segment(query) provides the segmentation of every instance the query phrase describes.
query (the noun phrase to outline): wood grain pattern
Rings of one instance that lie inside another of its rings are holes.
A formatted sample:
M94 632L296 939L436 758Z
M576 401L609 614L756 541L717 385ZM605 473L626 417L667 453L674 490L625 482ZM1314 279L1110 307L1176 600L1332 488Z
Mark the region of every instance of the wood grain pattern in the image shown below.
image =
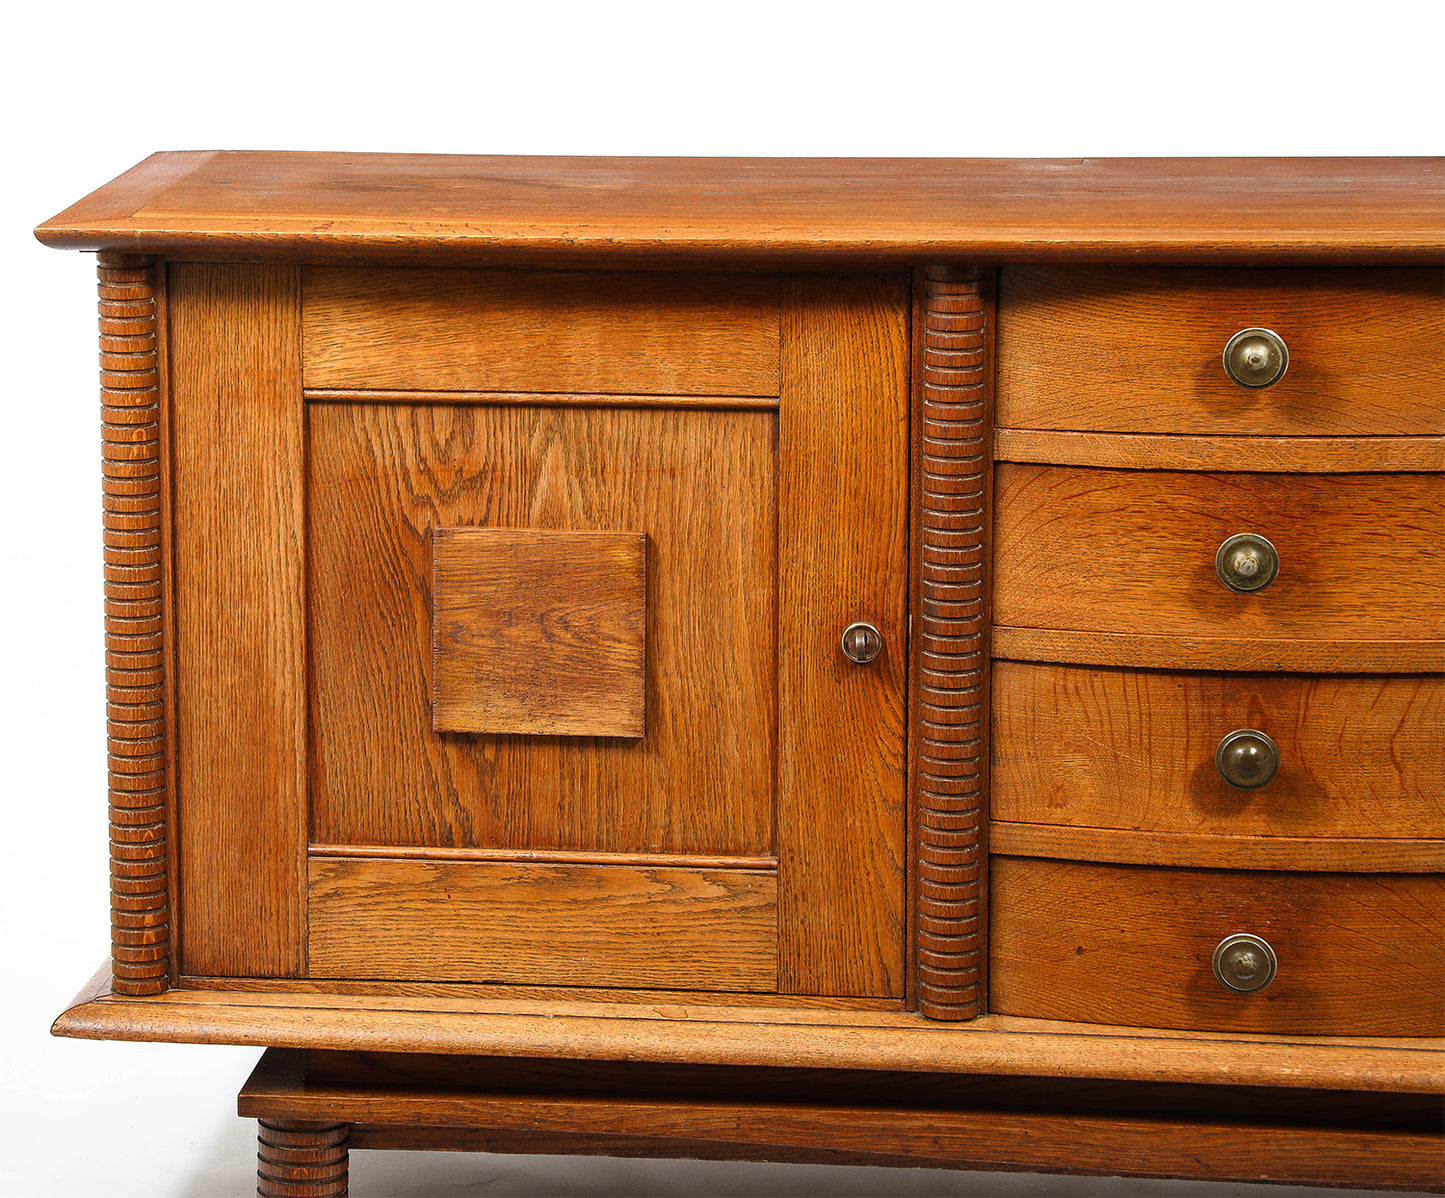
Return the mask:
M175 431L174 512L177 619L177 702L181 959L188 974L294 976L302 973L307 786L304 627L304 469L300 369L298 273L292 268L224 265L172 265L170 272L171 399Z
M310 862L310 976L679 987L767 992L777 988L777 890L775 874L763 871L485 862L431 862L342 858Z
M1139 831L1047 824L994 821L989 828L990 851L1007 856L1040 857L1109 863L1259 870L1288 870L1372 873L1445 872L1445 842L1440 839L1412 839L1369 837L1297 837Z
M1445 877L1438 875L1292 874L1118 866L998 856L992 860L992 919L1008 932L993 937L990 998L993 1009L1009 1015L1174 1028L1328 1035L1440 1036L1445 1029ZM1224 936L1246 931L1267 939L1280 960L1277 977L1256 994L1239 995L1224 988L1211 973L1211 954Z
M1328 673L1439 672L1445 669L1445 640L1341 639L1326 641L1276 637L1184 636L994 626L990 633L994 659L1003 659L1186 670L1306 670Z
M1370 676L1178 673L999 662L993 669L992 815L995 820L1170 833L1264 836L1438 838L1445 836L1445 683L1439 676ZM1223 781L1214 766L1215 751L1223 735L1240 727L1265 731L1280 748L1280 768L1275 778L1258 790L1240 790Z
M1018 428L1212 435L1236 434L1345 436L1442 434L1445 427L1440 381L1440 347L1445 341L1445 278L1439 270L1264 271L1135 269L1113 266L1006 269L1000 273L998 424ZM1235 331L1262 326L1280 334L1290 349L1286 375L1271 387L1255 391L1235 385L1222 368L1222 350Z
M157 356L158 318L153 262L145 257L105 254L98 261L102 410L105 628L110 836L112 986L117 994L157 994L170 983L172 928L168 865L171 846L168 809L167 664L165 658L161 401Z
M511 391L441 391L364 388L306 388L305 396L308 403L437 403L520 406L595 407L604 404L609 407L676 408L728 410L745 409L775 410L778 406L777 395L672 395L607 393L604 398L595 393Z
M987 449L991 415L991 278L982 270L965 267L929 267L923 277L923 360L918 371L919 479L916 520L918 587L917 631L914 643L914 806L917 882L917 934L919 1010L931 1019L973 1019L984 1011L986 991L986 829L988 782L988 633L991 466Z
M258 1131L258 1198L345 1198L348 1192L348 1125L331 1119L309 1120L273 1116L260 1119Z
M303 288L304 379L307 387L495 391L523 391L777 396L779 388L779 294L777 278L757 275L487 271L312 267L305 270Z
M432 531L432 717L436 731L641 738L645 729L646 540L645 534L437 527Z
M776 677L776 419L772 413L326 404L310 408L309 462L313 720L312 834L321 843L772 856ZM636 531L648 534L647 736L641 740L532 738L434 733L431 712L431 532L437 526Z
M994 619L1001 626L1192 637L1334 639L1441 639L1445 625L1445 474L1274 475L1122 471L1000 463L996 469L998 516L995 532ZM1248 595L1231 592L1215 576L1215 551L1226 537L1247 530L1271 540L1281 560L1278 578L1264 590ZM1234 668L1221 651L1216 668Z
M1061 1172L1074 1140L1049 1135L1044 1120L1007 1119L1016 1136L992 1121L978 1120L977 1129L961 1133L969 1145L962 1158L934 1157L926 1146L910 1153L879 1151L870 1146L889 1142L885 1128L859 1120L856 1149L834 1149L825 1145L851 1136L834 1133L781 1147L759 1139L744 1143L673 1136L596 1134L572 1129L541 1131L522 1128L412 1127L366 1124L353 1127L352 1144L356 1148L532 1154L555 1153L623 1157L784 1162L811 1164L1044 1172ZM1438 1186L1439 1139L1432 1133L1307 1133L1293 1127L1277 1140L1269 1135L1270 1151L1259 1155L1259 1172L1251 1176L1278 1181L1342 1185L1414 1191ZM1140 1161L1140 1176L1167 1175L1212 1180L1243 1179L1241 1162L1258 1150L1262 1130L1250 1125L1233 1133L1216 1125L1200 1129L1198 1140L1188 1124L1179 1138L1160 1135L1158 1121L1153 1144L1141 1133L1133 1142L1109 1130L1100 1119L1073 1123L1073 1130L1089 1144L1080 1154L1113 1161L1096 1168L1111 1177L1135 1171L1117 1163L1126 1157ZM1188 1160L1172 1157L1173 1146L1181 1143ZM1095 1171L1081 1165L1068 1171L1086 1174ZM829 1121L836 1129L840 1120L829 1111ZM1373 1164L1381 1155L1387 1159L1381 1168ZM1235 1143L1250 1146L1236 1154Z
M603 865L621 865L729 869L776 869L776 857L740 857L645 853L616 853L569 850L480 848L442 848L407 846L380 846L312 844L308 850L309 857L364 857L406 860L498 861Z
M1132 469L1328 473L1333 472L1445 472L1445 438L1428 436L1348 437L1187 436L1156 433L1101 433L1022 429L996 429L993 450L995 460Z
M829 1151L957 1167L1054 1168L1064 1158L1081 1172L1167 1174L1261 1180L1358 1178L1401 1185L1433 1178L1439 1167L1439 1134L1425 1119L1403 1120L1393 1127L1296 1116L1287 1124L1242 1110L1184 1121L1167 1105L1148 1111L1110 1109L1120 1100L1108 1091L1092 1109L992 1091L984 1079L970 1079L978 1089L970 1098L927 1102L923 1119L916 1103L889 1101L887 1076L846 1073L826 1093L788 1095L800 1082L786 1074L764 1099L734 1090L729 1078L688 1078L679 1089L659 1083L653 1071L617 1069L603 1076L571 1066L574 1078L517 1083L500 1070L478 1070L476 1079L459 1085L445 1062L434 1079L417 1067L392 1077L376 1057L359 1058L354 1079L331 1079L296 1054L272 1050L265 1055L237 1097L241 1114L344 1117L370 1130L360 1141L375 1146L395 1142L385 1133L428 1128L427 1147L482 1148L464 1129L482 1129L505 1140L511 1131L559 1134L584 1130L594 1136L670 1141L678 1155L689 1155L692 1145L722 1142L770 1159ZM1361 1154L1375 1166L1367 1174Z
M689 1006L651 1001L621 1004L599 1001L502 1000L480 987L466 997L360 995L292 990L279 1002L274 985L263 992L182 990L136 999L87 990L53 1025L53 1034L67 1037L391 1052L827 1069L863 1068L937 1074L1106 1079L1216 1085L1222 1075L1239 1085L1434 1094L1445 1093L1445 1057L1438 1038L1305 1037L1128 1028L989 1015L944 1027L916 1013Z
M779 864L780 988L784 993L902 996L904 983L907 599L908 324L909 296L905 279L895 276L800 276L785 284L783 381L779 447L778 540L781 569L779 589L777 835ZM882 655L865 667L852 664L840 649L843 629L861 619L881 630Z
M430 254L448 263L477 258L535 263L595 260L747 262L1093 261L1126 255L1132 262L1414 262L1437 268L1445 246L1441 201L1445 164L1438 158L1071 159L1067 160L632 158L457 156L243 151L206 156L180 179L169 156L157 156L38 228L39 239L57 247L285 254L321 259L360 254L378 258Z

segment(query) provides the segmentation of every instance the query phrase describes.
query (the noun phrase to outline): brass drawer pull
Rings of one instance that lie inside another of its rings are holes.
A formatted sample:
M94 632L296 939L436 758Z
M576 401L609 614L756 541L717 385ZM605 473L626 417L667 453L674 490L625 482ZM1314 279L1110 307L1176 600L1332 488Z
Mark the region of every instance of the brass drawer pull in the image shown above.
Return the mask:
M841 640L842 651L854 664L863 665L871 663L880 655L883 645L881 634L876 627L866 622L856 622L851 624L844 630Z
M1216 574L1222 584L1235 592L1252 593L1266 588L1277 576L1280 564L1278 552L1269 540L1255 533L1242 533L1229 536L1217 549L1215 564Z
M1262 938L1251 934L1239 933L1227 937L1218 944L1213 955L1212 966L1215 977L1228 990L1245 994L1257 992L1267 987L1274 978L1277 970L1277 958L1271 946Z
M1233 382L1248 389L1263 389L1276 383L1285 375L1289 362L1288 348L1280 336L1269 329L1253 327L1238 331L1228 342L1223 353L1224 369Z
M1245 728L1230 732L1222 739L1217 748L1215 758L1216 769L1226 783L1240 789L1259 789L1273 779L1279 767L1280 755L1276 743L1266 734L1258 730Z

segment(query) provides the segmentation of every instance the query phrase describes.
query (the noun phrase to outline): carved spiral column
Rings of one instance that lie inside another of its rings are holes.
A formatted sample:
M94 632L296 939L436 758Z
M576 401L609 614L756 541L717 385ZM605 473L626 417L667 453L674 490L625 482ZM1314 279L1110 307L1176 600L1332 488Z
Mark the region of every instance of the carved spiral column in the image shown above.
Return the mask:
M984 1011L986 815L988 745L987 704L989 595L987 571L990 505L989 434L991 373L985 272L965 267L928 267L924 275L921 410L921 469L918 560L921 575L917 619L917 771L916 775L918 988L920 1012L933 1019L971 1019Z
M286 1120L259 1120L257 1198L344 1198L348 1191L348 1124L305 1123Z
M112 913L112 990L119 995L146 995L167 989L169 965L169 911L167 874L161 490L156 299L150 257L104 253L98 256L103 442L105 603Z

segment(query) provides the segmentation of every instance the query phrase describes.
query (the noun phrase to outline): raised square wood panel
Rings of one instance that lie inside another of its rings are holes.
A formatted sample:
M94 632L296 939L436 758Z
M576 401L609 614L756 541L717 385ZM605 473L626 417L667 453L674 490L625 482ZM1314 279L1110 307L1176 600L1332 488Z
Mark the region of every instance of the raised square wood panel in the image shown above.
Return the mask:
M639 738L645 727L645 672L646 537L641 534L437 527L432 534L433 672L432 715L436 731Z
M543 272L311 267L304 274L303 331L306 387L457 391L729 396L778 396L780 318L777 276L735 274Z
M777 982L777 876L773 870L642 866L611 864L371 860L338 858L310 862L310 976L515 983L534 985L651 987L774 992Z

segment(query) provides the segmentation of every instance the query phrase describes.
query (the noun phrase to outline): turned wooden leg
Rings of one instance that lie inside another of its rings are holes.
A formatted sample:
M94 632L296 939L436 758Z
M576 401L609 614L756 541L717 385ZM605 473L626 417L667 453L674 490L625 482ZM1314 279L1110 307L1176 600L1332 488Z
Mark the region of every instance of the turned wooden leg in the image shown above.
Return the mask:
M306 1122L259 1119L257 1198L345 1198L348 1191L348 1124Z

